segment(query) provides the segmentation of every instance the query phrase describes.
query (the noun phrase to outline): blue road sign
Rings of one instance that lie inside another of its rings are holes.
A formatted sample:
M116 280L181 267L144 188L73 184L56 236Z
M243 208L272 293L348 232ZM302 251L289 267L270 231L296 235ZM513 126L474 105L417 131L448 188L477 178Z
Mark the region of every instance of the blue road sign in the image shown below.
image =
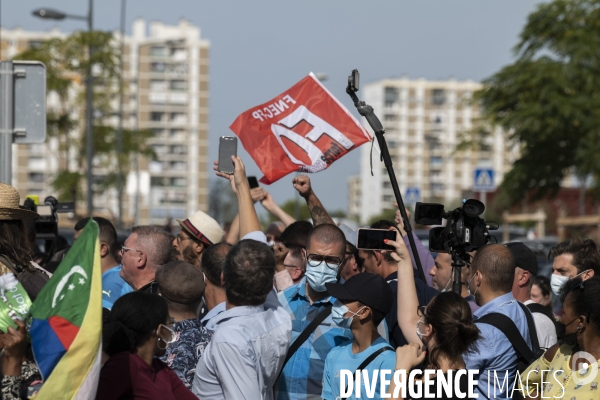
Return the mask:
M421 201L420 190L419 188L415 187L408 187L406 190L404 198L404 203L408 205L414 205L418 202Z
M474 174L474 178L473 191L491 191L495 190L494 170L490 168L480 168L475 170Z

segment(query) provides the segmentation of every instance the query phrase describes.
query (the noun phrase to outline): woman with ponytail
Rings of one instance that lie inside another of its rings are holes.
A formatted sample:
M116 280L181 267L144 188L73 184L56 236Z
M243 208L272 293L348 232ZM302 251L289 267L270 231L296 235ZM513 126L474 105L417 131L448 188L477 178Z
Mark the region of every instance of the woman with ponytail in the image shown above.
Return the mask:
M460 378L459 387L455 387L455 377L457 372L466 369L463 353L477 351L475 344L481 334L473 320L472 313L467 301L458 294L453 292L440 293L432 299L426 307L420 309L415 288L413 268L409 252L403 242L388 240L387 244L394 246L397 250L390 255L398 262L398 322L402 332L409 344L398 348L396 352L396 370L405 370L407 379L412 369L423 364L426 370L440 370L449 377L452 372L452 395L448 396L444 390L441 391L442 396L435 396L439 399L454 399L458 389L464 394L468 394L468 377L465 370ZM437 393L436 375L429 376L434 382L428 389L429 393ZM388 393L393 395L396 388L393 378ZM395 399L405 399L400 389Z
M174 332L169 328L170 320L166 301L161 296L139 292L132 292L121 297L114 303L108 322L104 325L103 340L103 350L110 357L101 370L96 400L129 399L144 399L169 400L173 399L197 400L196 396L188 390L174 372L165 364L157 358L164 354L169 343L174 341Z

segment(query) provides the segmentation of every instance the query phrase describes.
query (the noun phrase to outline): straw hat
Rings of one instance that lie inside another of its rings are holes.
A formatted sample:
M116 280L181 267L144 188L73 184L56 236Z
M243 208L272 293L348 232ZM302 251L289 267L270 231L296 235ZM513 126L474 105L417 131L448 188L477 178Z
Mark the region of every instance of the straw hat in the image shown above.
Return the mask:
M208 245L219 243L222 239L224 233L217 221L216 221L207 214L201 211L198 211L186 220L176 220L184 230L192 236L204 243Z
M24 209L19 206L20 198L18 191L14 187L0 182L0 220L20 220L39 217L39 215L32 211Z

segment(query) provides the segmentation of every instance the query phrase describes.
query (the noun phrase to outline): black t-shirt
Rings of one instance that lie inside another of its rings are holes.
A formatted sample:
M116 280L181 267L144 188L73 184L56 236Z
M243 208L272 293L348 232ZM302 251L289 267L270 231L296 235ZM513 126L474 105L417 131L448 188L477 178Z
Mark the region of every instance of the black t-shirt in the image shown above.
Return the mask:
M397 272L395 272L386 277L386 280L390 286L394 294L392 308L385 317L389 333L389 343L395 348L408 344L398 324L397 315L397 293L398 287L397 276ZM413 268L415 284L418 300L420 306L426 306L430 301L434 297L439 293L436 289L430 287L417 276L417 272Z

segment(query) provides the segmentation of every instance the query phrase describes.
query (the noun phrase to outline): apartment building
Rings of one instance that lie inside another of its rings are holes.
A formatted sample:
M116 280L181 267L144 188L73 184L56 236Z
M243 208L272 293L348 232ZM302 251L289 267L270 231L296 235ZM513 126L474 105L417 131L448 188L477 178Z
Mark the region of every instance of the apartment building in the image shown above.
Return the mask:
M496 184L500 183L518 154L506 140L501 130L495 130L484 145L476 150L456 151L456 147L464 133L474 128L479 116L478 106L471 101L472 94L482 86L474 81L430 81L423 79L414 80L403 78L383 80L366 85L363 92L364 100L374 108L386 131L385 136L390 152L401 194L405 195L407 188L418 188L423 202L440 202L448 205L458 203L464 194L472 190L475 168L493 168L495 175ZM361 150L361 175L350 177L348 182L349 194L349 214L363 223L384 210L393 208L395 200L388 174L377 150L373 150L373 176L371 176L370 157L370 146L363 146Z
M150 129L154 136L148 141L158 156L155 160L140 158L133 161L125 190L123 210L125 224L166 224L169 219L185 217L198 210L208 210L208 129L209 41L201 38L200 29L184 20L172 27L156 21L148 23L141 19L134 21L131 36L124 37L125 51L123 55L125 92L123 114L123 129ZM13 184L21 194L37 194L42 198L53 194L50 182L63 163L77 160L61 160L57 152L57 143L49 139L46 144L24 145L13 145ZM18 29L9 30L1 29L0 58L9 59L25 49L51 37L63 37L67 35L56 29L48 32L29 32ZM96 190L94 197L95 213L116 217L118 210L118 197L115 189L104 191ZM118 126L118 97L111 104L115 114L107 117L108 124ZM96 177L109 172L98 166L93 172ZM48 96L48 108L56 107L56 99ZM73 110L74 117L80 118L83 114L83 103L80 110ZM83 84L74 84L74 91L84 91ZM73 135L80 135L85 132L80 126ZM119 33L115 33L115 45L118 46ZM83 201L78 207L85 213Z

